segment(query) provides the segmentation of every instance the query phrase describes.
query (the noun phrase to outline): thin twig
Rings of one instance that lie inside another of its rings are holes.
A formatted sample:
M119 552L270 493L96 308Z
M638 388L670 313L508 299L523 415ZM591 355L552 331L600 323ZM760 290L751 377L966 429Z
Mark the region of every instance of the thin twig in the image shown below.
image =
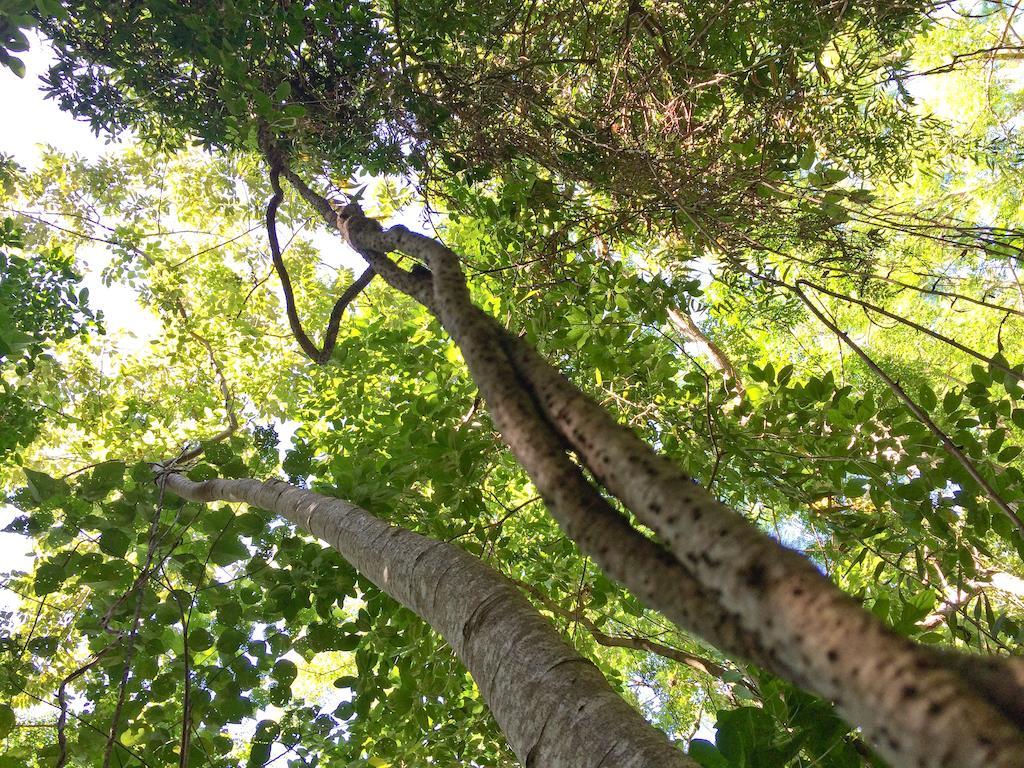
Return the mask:
M680 663L714 677L720 678L726 673L726 669L710 659L678 649L638 636L618 636L605 634L581 610L575 612L565 609L539 589L526 582L512 580L516 585L533 596L551 612L578 623L586 629L598 644L608 647L618 647L649 652Z
M843 331L823 314L796 285L790 288L817 318L821 322L840 338L896 396L914 416L936 436L949 454L957 460L990 500L1013 522L1023 536L1024 534L1024 522L1016 512L980 473L973 463L952 440L905 391L902 386L881 369L867 353Z

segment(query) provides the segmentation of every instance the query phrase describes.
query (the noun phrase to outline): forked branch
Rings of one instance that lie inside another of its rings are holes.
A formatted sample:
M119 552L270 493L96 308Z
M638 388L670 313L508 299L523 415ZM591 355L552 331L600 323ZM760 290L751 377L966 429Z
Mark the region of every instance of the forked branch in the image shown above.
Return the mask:
M979 687L978 680L897 634L831 583L804 557L779 545L713 496L613 417L522 341L473 304L457 256L441 243L400 226L385 230L352 203L338 212L292 172L285 176L392 287L418 300L436 316L459 348L501 434L564 530L610 576L624 583L643 601L726 653L742 656L833 702L895 766L931 768L1020 768L1024 734L1003 694ZM617 498L665 544L648 540L606 500L600 486ZM407 273L385 255L396 250L429 268ZM582 464L596 483L579 471Z
M341 318L345 310L371 281L375 273L373 267L368 267L343 293L334 304L323 339L322 347L318 348L303 328L297 310L292 283L284 261L277 233L276 222L277 211L285 195L280 184L280 167L274 165L272 160L270 177L273 194L268 203L266 211L266 225L273 263L281 283L285 301L287 316L292 333L305 355L320 366L329 361L336 344Z

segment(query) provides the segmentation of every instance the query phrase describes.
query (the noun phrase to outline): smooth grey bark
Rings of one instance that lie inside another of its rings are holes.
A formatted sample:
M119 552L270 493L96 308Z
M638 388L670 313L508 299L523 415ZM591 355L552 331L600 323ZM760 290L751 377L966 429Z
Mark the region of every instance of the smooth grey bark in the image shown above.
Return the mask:
M907 768L1024 768L1024 726L1017 701L1024 693L1011 676L997 684L992 669L1010 669L1016 663L995 658L982 662L967 656L960 664L898 635L826 579L802 556L779 545L713 496L610 415L526 345L473 305L457 255L439 242L400 226L384 229L352 203L339 211L286 168L282 173L387 283L428 307L458 345L501 434L568 535L608 573L684 629L696 633L725 652L743 656L829 700L894 765ZM664 547L646 539L612 509L569 458L568 448L601 484L665 542ZM385 256L392 251L404 252L430 269L408 272Z
M565 642L554 627L521 594L511 581L459 548L389 524L344 500L328 497L275 480L263 482L250 479L195 482L177 473L160 474L165 489L193 502L239 501L278 514L335 548L355 569L392 597L421 617L445 638L475 680L489 708L521 763L531 768L698 768L609 687L599 670Z
M742 380L729 358L719 346L700 329L689 314L673 309L668 309L669 323L678 333L699 346L706 356L711 360L715 367L731 384L737 395L741 395L745 390Z

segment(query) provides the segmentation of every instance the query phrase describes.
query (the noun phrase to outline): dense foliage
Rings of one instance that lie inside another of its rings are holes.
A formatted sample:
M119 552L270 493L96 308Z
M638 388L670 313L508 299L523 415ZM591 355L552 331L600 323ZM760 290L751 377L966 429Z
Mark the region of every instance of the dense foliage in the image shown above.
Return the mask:
M29 443L36 437L45 409L52 407L57 368L55 359L47 353L49 346L86 333L90 327L101 328L87 305L88 289L78 287L79 276L74 269L71 259L55 247L33 254L24 253L21 229L13 218L7 217L0 224L0 326L0 381L4 390L0 396L0 412L5 428L0 441L0 457ZM46 370L33 374L40 365Z
M631 701L707 768L851 767L882 764L828 704L685 635L600 572L558 529L496 434L457 349L425 310L375 281L345 315L331 360L318 367L301 355L290 333L262 224L270 186L258 135L272 136L296 166L340 192L360 188L368 213L432 229L463 258L477 301L717 495L785 543L806 552L829 577L905 636L936 646L1019 654L1024 644L1024 538L1015 517L1024 498L1024 290L1021 286L1020 22L1013 4L834 2L508 3L502 2L74 2L4 19L2 61L22 45L13 29L37 23L53 41L56 60L44 90L99 131L133 131L136 143L93 162L51 150L33 172L5 164L0 239L0 479L17 516L10 529L33 539L34 568L5 582L22 602L0 634L0 766L99 765L513 765L513 759L466 672L422 621L377 591L330 550L255 510L188 505L159 493L149 467L238 421L236 432L207 446L190 477L280 477L356 503L388 520L464 547L514 579ZM299 314L316 336L360 264L316 227L311 210L291 195L277 214ZM99 332L78 275L100 252L104 285L124 287L138 306L95 305L109 314L154 316L156 330Z

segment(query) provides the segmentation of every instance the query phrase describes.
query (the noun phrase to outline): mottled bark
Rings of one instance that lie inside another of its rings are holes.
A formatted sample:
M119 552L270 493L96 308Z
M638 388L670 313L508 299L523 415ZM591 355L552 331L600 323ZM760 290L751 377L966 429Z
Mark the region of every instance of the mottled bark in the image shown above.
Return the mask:
M200 502L222 501L243 502L278 514L332 546L365 577L427 622L447 641L473 677L491 711L520 762L529 767L697 768L692 762L611 689L595 666L572 649L509 580L461 549L389 524L353 505L275 480L264 482L249 479L194 482L177 473L161 475L166 489L188 500Z
M526 345L473 305L456 255L438 242L400 227L384 230L352 204L338 212L292 174L286 175L390 285L424 303L458 344L500 432L566 532L612 577L621 580L649 605L727 653L740 654L831 701L894 765L909 768L1019 768L1024 765L1024 737L1011 700L1024 690L1008 682L985 687L994 675L973 674L896 634L824 578L809 561L771 539L712 496L588 397ZM591 474L666 543L658 546L637 533L580 472L565 450L570 449ZM431 271L405 272L384 255L397 250L425 263Z
M1020 695L1024 687L1024 657L998 657L939 650L938 655L944 664L956 670L975 687L986 692L989 698L996 703L1009 718L1019 726L1024 728L1024 696Z

